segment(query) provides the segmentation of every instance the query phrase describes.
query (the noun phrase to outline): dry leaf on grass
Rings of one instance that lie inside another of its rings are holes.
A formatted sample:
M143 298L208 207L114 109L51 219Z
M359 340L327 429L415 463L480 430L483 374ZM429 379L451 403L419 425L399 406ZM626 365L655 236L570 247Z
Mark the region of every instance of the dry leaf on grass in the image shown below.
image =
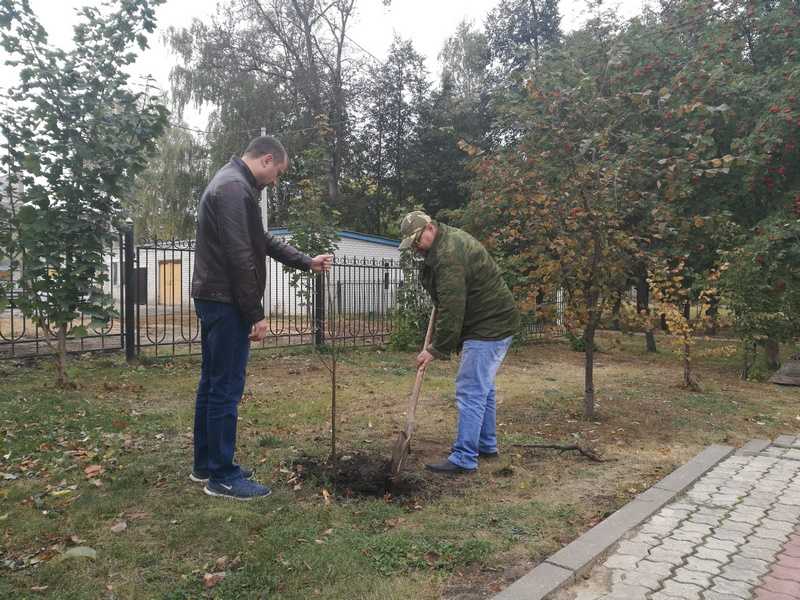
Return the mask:
M225 572L217 572L213 573L208 573L204 574L203 579L203 584L205 589L210 589L214 587L218 584L225 578L226 574Z
M125 521L121 521L111 526L110 530L114 533L120 533L126 530L127 528L127 524Z
M84 472L87 478L90 479L95 478L103 474L104 470L102 465L95 464L85 467Z

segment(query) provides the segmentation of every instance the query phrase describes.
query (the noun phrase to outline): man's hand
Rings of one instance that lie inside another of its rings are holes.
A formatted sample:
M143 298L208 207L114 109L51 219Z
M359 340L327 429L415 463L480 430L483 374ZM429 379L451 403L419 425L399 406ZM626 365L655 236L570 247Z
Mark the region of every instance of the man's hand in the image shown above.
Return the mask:
M429 352L427 350L423 350L423 351L419 353L416 359L417 368L427 367L428 364L434 360L434 356Z
M312 258L311 267L310 267L313 272L322 272L329 271L333 263L334 256L331 254L325 254L323 255L318 255Z
M258 342L262 341L268 334L269 327L268 323L266 319L261 320L252 325L251 332L249 336L250 341Z

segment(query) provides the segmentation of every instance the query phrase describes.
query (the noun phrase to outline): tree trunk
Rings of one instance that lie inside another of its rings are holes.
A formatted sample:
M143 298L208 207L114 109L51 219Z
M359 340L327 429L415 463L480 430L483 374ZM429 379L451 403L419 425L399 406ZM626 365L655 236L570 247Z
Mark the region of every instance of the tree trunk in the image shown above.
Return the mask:
M622 298L623 294L619 293L616 299L612 308L612 326L613 330L617 331L621 331L620 315L622 304Z
M768 368L772 370L777 370L780 366L780 347L779 342L772 338L768 338L764 343L765 358Z
M691 368L691 347L689 337L685 333L682 353L683 355L683 372L684 386L688 389L696 391L700 388L693 376Z
M336 350L332 346L331 380L331 451L329 460L332 464L336 464L336 433L337 415L336 392L336 377L337 363ZM331 338L331 345L335 344L335 338Z
M647 281L647 274L645 269L637 279L636 295L637 309L637 313L646 315L647 319L645 331L646 351L654 353L657 352L656 344L649 306L649 285Z
M588 419L593 419L595 416L595 392L593 380L594 339L595 335L595 327L591 322L587 326L584 332L585 352L585 384L584 407L584 416Z
M57 378L57 385L61 388L66 387L68 382L67 378L66 369L67 352L66 351L66 337L67 325L62 323L57 330L57 351L56 356Z
M749 340L744 340L743 345L743 366L741 374L741 380L748 380L750 370L755 362L756 349L755 344Z

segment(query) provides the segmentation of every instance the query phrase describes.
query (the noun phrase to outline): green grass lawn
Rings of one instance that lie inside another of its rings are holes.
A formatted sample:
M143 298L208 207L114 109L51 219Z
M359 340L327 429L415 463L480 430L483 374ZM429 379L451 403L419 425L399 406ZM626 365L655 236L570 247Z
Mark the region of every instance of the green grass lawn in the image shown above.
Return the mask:
M500 460L482 463L478 474L443 480L424 472L423 463L446 456L455 426L452 389L456 363L434 363L427 376L418 413L418 428L402 494L360 495L357 482L333 482L328 470L298 472L298 463L323 465L329 449L329 373L310 352L257 352L252 358L240 416L238 457L275 491L267 500L241 503L204 496L200 485L189 482L193 396L199 369L198 358L183 358L129 367L116 354L76 359L69 369L78 389L57 390L49 363L27 366L0 363L0 598L89 598L452 599L467 600L491 595L712 442L739 445L750 439L795 432L800 421L800 390L737 380L738 357L731 342L701 342L696 363L702 392L682 390L679 358L666 350L648 356L641 336L602 335L596 369L599 415L595 422L582 419L582 357L558 342L514 348L498 378ZM338 445L341 466L367 459L380 465L403 423L406 398L414 379L413 355L373 349L348 351L340 359ZM520 445L534 441L577 442L595 447L609 462L594 463L572 453L525 449ZM92 548L96 558L69 557L74 548Z

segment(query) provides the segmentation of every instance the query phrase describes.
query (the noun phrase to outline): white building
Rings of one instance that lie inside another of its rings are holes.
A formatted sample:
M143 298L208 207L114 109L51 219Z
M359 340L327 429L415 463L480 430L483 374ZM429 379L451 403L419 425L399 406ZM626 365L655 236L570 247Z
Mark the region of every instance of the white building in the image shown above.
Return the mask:
M397 288L402 285L399 264L400 254L398 240L345 230L338 232L339 239L335 253L336 265L326 281L330 286L330 295L326 289L325 304L335 303L338 313L384 313L395 305ZM157 245L142 245L136 249L137 267L135 273L138 289L135 295L136 304L152 307L162 306L171 312L177 309L176 305L189 305L194 262L194 242L161 242ZM311 311L310 285L301 280L293 281L294 271L287 271L279 262L269 259L267 265L267 283L265 293L265 310L270 314L302 314ZM117 249L113 258L107 290L119 301L121 268L119 253ZM292 236L286 228L272 228L270 234L290 241Z

